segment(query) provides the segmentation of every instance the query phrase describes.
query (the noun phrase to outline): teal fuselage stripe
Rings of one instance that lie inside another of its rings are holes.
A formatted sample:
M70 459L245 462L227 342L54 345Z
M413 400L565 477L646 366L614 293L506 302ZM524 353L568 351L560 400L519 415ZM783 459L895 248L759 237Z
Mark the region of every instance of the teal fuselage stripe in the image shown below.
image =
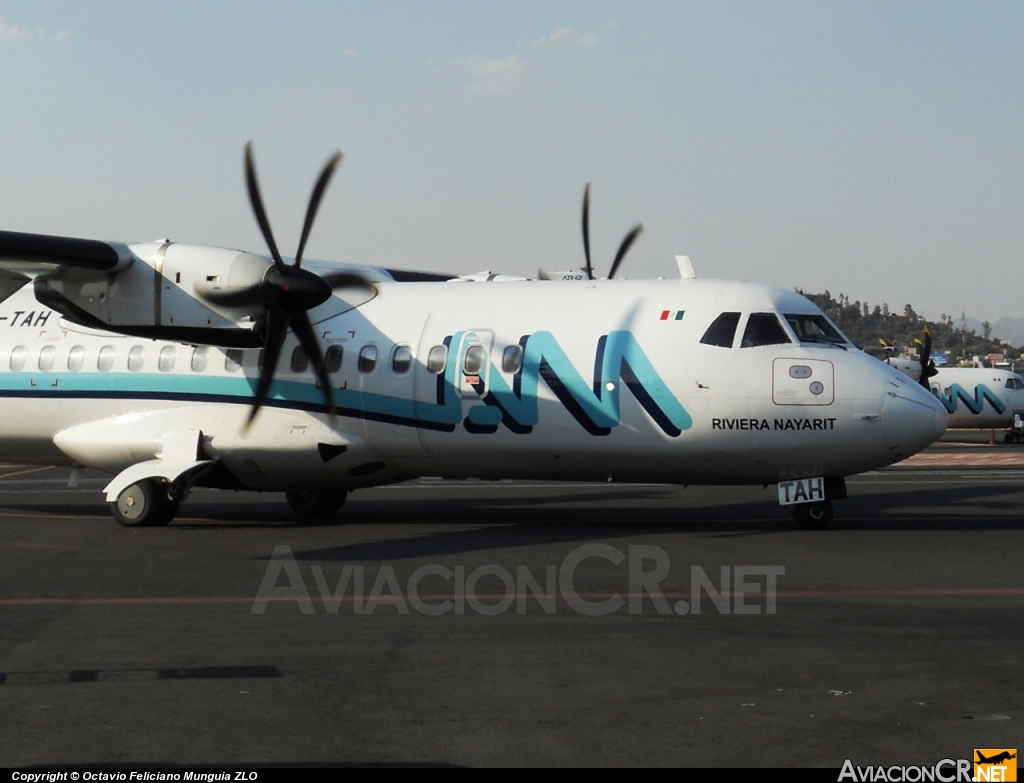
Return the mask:
M27 398L110 399L135 399L250 404L254 393L256 378L238 377L140 373L9 373L0 373L0 396ZM455 416L442 405L417 404L414 400L348 389L334 388L333 393L339 415L370 419L409 426L449 430L461 419L461 411ZM311 383L276 380L272 384L265 405L325 413L328 409L321 390Z
M630 331L613 331L598 340L592 381L585 380L550 332L541 331L522 337L522 366L512 377L511 387L489 361L482 369L485 381L473 384L484 397L471 403L466 421L468 430L478 433L493 432L501 422L515 432L526 433L540 422L539 385L542 378L570 414L592 435L605 435L621 423L620 390L625 385L662 431L674 438L692 426L692 418L671 392ZM90 399L109 398L250 404L258 381L255 377L172 373L92 372L0 372L0 397ZM460 391L464 375L457 357L450 357L436 385L435 402L344 388L331 389L339 415L450 432L463 420L463 400ZM324 413L329 410L316 383L274 379L265 405ZM456 332L444 344L459 346L466 332Z

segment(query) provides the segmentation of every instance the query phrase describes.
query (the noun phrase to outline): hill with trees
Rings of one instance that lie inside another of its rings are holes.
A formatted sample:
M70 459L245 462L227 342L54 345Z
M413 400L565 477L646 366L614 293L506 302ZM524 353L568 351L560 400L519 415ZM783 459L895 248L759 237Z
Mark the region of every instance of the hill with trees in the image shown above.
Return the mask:
M938 321L929 320L919 315L909 303L900 311L892 313L887 303L873 306L867 302L853 301L843 293L834 299L828 290L818 295L797 289L802 294L819 306L840 328L849 338L862 348L879 344L880 339L892 344L901 352L915 353L915 338L922 339L924 328L929 327L933 341L933 351L949 352L949 364L970 360L975 356L986 356L990 354L1003 354L1007 360L1018 359L1022 351L992 337L992 325L987 321L982 323L982 335L970 327L964 313L958 318L943 313Z

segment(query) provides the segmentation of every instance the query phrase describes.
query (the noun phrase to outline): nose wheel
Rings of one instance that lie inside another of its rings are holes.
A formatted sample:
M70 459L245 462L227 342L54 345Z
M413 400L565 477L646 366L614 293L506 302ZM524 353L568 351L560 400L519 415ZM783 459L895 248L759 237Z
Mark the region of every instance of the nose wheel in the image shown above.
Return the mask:
M131 485L122 491L115 502L110 503L111 512L117 522L126 527L161 526L169 524L178 512L179 503L170 499L167 490L167 484L150 479L146 479Z
M807 530L822 530L828 527L833 518L833 507L831 502L827 500L820 502L799 504L794 507L794 515L797 525L801 528Z

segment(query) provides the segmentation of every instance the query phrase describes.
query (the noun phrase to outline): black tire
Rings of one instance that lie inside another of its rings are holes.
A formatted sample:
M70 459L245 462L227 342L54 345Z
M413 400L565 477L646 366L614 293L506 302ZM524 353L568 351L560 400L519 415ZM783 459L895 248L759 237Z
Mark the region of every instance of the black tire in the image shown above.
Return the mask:
M1004 443L1011 444L1017 441L1017 436L1013 433L1008 432L1004 436Z
M827 500L819 503L808 503L795 506L794 511L794 516L798 526L806 530L822 530L827 528L832 521L834 512L831 502Z
M288 504L295 513L301 516L319 516L332 515L338 512L345 503L347 496L347 491L293 490L285 493Z
M169 524L178 512L179 504L167 498L166 485L149 478L133 484L122 491L116 501L109 504L115 520L124 527L162 526Z

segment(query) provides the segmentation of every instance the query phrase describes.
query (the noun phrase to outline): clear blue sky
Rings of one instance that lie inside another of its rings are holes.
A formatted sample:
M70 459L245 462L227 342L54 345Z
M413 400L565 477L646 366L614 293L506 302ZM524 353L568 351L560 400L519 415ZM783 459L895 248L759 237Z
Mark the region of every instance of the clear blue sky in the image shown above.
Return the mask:
M308 192L319 167L335 147L347 155L324 204L307 253L316 257L446 271L563 269L580 265L579 211L583 185L593 182L592 243L598 267L606 269L623 234L639 219L646 226L622 273L634 276L675 276L674 253L690 254L700 276L746 279L846 294L899 310L909 301L928 317L961 312L991 320L1024 312L1024 3L435 2L0 2L0 228L137 242L161 237L264 251L243 190L242 147L253 138L268 208L281 246L295 248Z

